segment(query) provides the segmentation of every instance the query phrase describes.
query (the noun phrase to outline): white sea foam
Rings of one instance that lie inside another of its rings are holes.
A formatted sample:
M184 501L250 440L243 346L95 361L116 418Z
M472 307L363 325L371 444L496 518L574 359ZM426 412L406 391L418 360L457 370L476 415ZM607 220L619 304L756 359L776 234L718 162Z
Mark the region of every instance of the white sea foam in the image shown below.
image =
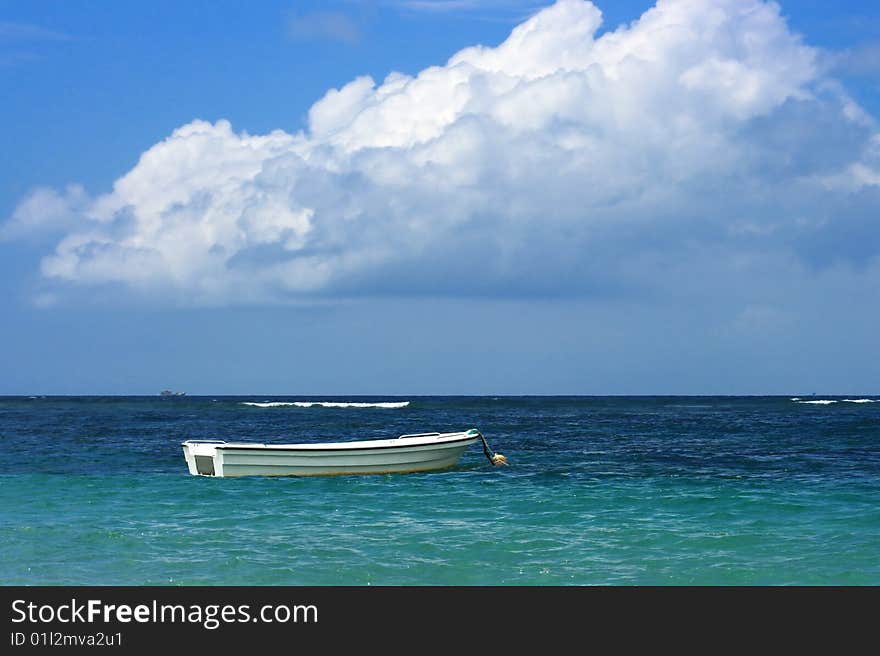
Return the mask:
M365 402L340 402L318 401L311 402L301 401L294 402L241 402L245 405L264 408L275 407L287 407L292 406L306 408L316 406L331 408L385 408L392 409L405 407L409 405L410 401L394 402L377 402L373 403Z
M378 402L374 403L364 402L295 402L296 407L311 407L317 405L322 407L333 408L402 408L409 405L409 401L401 402Z
M827 405L837 403L837 400L809 400L805 401L801 400L796 403L807 404L812 404Z
M880 402L880 400L876 399L866 399L862 398L864 399L843 399L844 402L857 403L871 403Z
M796 401L795 402L800 400L800 397L794 397L789 400L794 401Z

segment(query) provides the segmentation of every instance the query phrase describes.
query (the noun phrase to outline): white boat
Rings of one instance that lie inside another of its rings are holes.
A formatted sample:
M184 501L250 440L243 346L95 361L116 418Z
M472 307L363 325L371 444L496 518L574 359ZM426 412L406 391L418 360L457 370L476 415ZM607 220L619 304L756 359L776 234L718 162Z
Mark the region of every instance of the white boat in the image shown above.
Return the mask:
M483 442L484 453L493 465L507 464L503 455L491 453L485 439L477 429L462 432L407 434L394 439L328 443L279 444L246 443L204 440L187 440L181 444L190 474L219 477L258 476L293 476L396 473L438 470L454 466L468 447L479 441Z

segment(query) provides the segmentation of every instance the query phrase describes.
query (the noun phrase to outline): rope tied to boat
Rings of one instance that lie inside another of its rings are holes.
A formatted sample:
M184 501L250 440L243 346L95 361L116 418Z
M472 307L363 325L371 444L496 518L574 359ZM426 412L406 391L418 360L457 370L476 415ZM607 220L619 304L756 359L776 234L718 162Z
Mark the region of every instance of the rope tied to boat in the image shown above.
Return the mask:
M484 453L489 461L494 466L504 466L508 464L506 457L499 453L493 453L486 439L480 431L473 429L479 437L481 439Z

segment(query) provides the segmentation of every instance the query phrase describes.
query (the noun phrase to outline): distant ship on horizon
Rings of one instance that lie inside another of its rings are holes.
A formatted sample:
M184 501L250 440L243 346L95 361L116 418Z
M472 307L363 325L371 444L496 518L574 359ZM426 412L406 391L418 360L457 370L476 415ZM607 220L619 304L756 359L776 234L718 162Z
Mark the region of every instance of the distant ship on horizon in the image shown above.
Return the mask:
M162 397L176 397L185 396L187 392L177 392L167 389L162 391L158 394Z

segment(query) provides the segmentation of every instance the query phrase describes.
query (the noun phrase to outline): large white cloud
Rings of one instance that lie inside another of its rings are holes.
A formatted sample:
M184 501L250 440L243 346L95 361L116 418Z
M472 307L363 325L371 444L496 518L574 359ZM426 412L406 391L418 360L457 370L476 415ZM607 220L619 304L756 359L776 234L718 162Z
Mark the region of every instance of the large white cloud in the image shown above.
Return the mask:
M166 290L191 303L230 303L369 293L496 294L616 293L651 283L672 269L694 278L706 261L729 262L726 276L776 253L795 270L821 263L812 255L835 221L851 239L839 238L833 252L871 267L877 252L864 247L864 237L878 235L877 220L863 215L877 200L880 171L875 124L821 68L819 53L790 31L776 4L753 0L663 0L632 24L596 37L603 17L593 4L580 0L561 0L521 23L499 47L470 47L413 77L392 72L380 85L367 76L327 92L309 111L307 131L294 135L279 131L261 137L235 132L228 122L193 121L148 150L108 194L89 199L75 186L61 194L41 189L23 201L4 230L18 236L31 226L63 228L61 240L40 266L45 278L63 284L119 283L144 292Z

